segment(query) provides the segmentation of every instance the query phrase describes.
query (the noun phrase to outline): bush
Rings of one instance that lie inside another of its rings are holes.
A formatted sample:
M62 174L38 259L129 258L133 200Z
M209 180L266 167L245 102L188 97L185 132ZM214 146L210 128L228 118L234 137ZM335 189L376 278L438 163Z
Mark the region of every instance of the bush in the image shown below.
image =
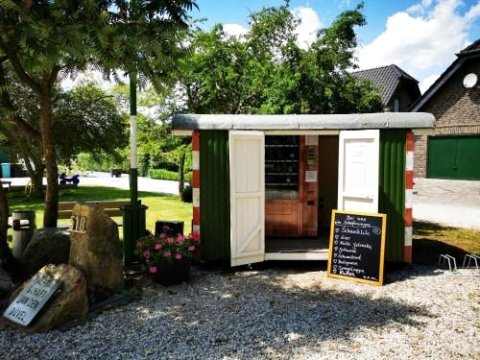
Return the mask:
M163 169L150 169L148 173L149 177L153 179L179 181L179 176L178 172L171 171ZM185 176L185 181L187 182L191 182L191 173L186 173Z

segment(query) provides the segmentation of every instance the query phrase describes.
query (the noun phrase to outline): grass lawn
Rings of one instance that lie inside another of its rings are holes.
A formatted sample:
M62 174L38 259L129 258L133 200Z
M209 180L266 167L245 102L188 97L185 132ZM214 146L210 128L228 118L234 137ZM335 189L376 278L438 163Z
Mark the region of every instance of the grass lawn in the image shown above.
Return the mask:
M190 232L192 215L192 203L182 203L177 196L145 192L139 192L139 198L148 208L146 212L146 219L147 229L153 232L156 220L175 220L184 221L185 234ZM59 201L77 201L79 202L109 200L130 200L130 194L128 190L106 187L94 186L82 186L75 189L61 189L59 195ZM42 227L43 219L43 201L33 198L29 195L22 193L9 193L8 195L10 210L36 210L36 222L37 228ZM122 237L122 231L120 228L120 236Z
M449 227L445 227L425 222L414 222L414 262L434 264L438 261L439 254L446 253L455 256L460 260L467 253L472 253L480 255L480 231ZM147 229L153 232L156 220L175 220L184 221L185 234L191 231L192 204L180 202L178 196L160 194L145 192L139 192L139 198L148 208L146 214ZM76 201L80 202L100 200L128 200L130 196L129 191L115 188L94 186L82 186L75 189L60 189L59 201ZM23 193L8 193L10 210L35 210L37 227L42 227L43 217L43 202ZM123 232L120 228L120 236L123 237Z

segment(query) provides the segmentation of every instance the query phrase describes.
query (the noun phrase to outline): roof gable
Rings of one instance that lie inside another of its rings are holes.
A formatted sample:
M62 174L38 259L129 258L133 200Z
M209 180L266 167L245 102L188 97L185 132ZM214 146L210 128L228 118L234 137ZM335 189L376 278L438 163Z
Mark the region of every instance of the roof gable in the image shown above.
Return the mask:
M465 48L457 54L457 58L440 76L415 103L411 106L409 111L415 112L420 111L425 104L444 86L447 82L462 66L465 62L471 59L480 59L480 38Z
M460 57L468 55L473 53L480 52L480 39L477 40L465 48L457 54L456 53L457 57Z
M418 89L418 81L396 65L391 65L365 70L357 71L352 73L356 78L370 80L378 89L382 98L382 102L385 106L389 104L395 92L402 82L406 81L414 85ZM420 95L418 90L418 96Z

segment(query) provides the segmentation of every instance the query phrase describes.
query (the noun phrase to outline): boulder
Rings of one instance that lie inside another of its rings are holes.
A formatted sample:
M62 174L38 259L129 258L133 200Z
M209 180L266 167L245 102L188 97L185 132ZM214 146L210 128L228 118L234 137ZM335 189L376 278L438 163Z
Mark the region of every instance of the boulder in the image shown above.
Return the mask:
M44 228L35 231L32 239L26 248L19 261L23 264L28 275L32 275L44 266L48 264L57 264L68 263L70 251L70 238L68 232L65 230L54 228Z
M11 278L7 272L5 272L0 266L0 300L5 296L7 296L14 288L15 287L13 282Z
M70 230L70 236L71 242L69 263L82 270L86 277L89 295L91 302L95 302L104 298L114 293L122 291L124 286L123 261L123 253L119 239L118 226L114 221L105 214L100 206L96 205L76 204L72 211L72 227Z
M50 302L47 303L42 310L28 327L21 327L28 332L45 332L73 320L81 318L86 316L89 310L88 303L86 279L82 272L73 266L66 264L62 264L58 266L48 265L43 267L38 273L43 274L48 274L60 282L59 290L54 295ZM24 282L15 292L10 299L11 303L28 282Z

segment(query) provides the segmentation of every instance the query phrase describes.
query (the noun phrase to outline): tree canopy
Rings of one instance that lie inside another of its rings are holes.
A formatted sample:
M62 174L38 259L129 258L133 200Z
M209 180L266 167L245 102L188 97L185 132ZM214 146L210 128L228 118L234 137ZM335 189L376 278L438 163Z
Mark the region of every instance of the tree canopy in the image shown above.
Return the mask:
M164 1L160 0L144 1L140 0L70 1L25 1L1 0L0 5L0 68L8 63L12 68L18 81L22 82L38 95L38 131L32 128L13 113L8 120L17 125L19 130L38 137L41 141L47 176L47 190L45 200L44 227L56 227L58 202L57 165L57 151L54 144L53 123L53 105L54 85L61 78L79 71L91 64L104 71L116 75L116 69L132 73L140 73L157 85L168 76L169 65L175 63L177 56L183 48L179 46L177 34L186 28L187 12L195 5L195 1L185 0ZM4 87L3 92L9 89Z
M308 113L344 113L378 111L382 109L380 95L365 83L361 83L350 75L349 70L355 68L354 51L357 45L355 28L365 24L365 18L361 12L362 4L353 10L341 13L330 26L318 32L316 40L304 50L297 43L296 29L300 23L292 14L287 5L267 8L250 15L250 28L244 36L238 37L228 36L221 25L217 25L207 32L199 30L191 35L193 55L185 61L183 70L179 75L185 111L203 113L250 113L273 114Z
M116 69L130 73L139 73L158 86L168 75L169 66L176 63L177 56L184 52L177 39L177 34L187 29L187 13L196 3L191 0L123 0L79 1L45 0L36 1L0 0L0 100L9 113L6 120L23 136L37 140L41 143L42 155L46 170L47 188L45 196L44 227L56 227L58 208L58 157L54 133L54 104L55 86L59 80L84 69L89 64L107 73L116 74ZM38 100L38 125L35 129L11 107L11 94L5 73L6 67L11 67L16 81L20 81L34 93ZM6 223L8 215L6 206L0 206L0 261L12 258L6 239ZM0 205L7 203L0 185Z

